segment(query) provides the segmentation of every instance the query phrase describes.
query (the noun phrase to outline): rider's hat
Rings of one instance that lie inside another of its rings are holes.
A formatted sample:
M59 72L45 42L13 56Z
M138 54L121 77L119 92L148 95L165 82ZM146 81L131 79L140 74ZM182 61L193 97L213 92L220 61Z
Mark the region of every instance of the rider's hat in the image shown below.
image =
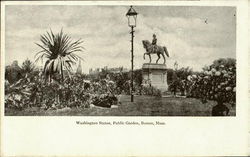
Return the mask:
M156 37L155 33L154 35L153 33L153 37Z

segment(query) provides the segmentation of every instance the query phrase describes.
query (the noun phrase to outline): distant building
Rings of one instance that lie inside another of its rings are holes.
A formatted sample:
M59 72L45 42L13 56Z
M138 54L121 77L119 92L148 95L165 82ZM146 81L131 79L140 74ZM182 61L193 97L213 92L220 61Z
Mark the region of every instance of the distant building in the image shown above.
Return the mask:
M119 68L107 68L107 71L114 73L126 72L130 71L126 68L122 67L117 67Z
M100 68L95 68L97 69L90 68L89 71L90 76L91 75L95 75L100 73L101 72Z
M89 70L89 74L92 75L96 75L103 71L113 73L127 72L130 71L126 68L122 67L109 68L106 66L102 68L95 68L97 69L91 68Z

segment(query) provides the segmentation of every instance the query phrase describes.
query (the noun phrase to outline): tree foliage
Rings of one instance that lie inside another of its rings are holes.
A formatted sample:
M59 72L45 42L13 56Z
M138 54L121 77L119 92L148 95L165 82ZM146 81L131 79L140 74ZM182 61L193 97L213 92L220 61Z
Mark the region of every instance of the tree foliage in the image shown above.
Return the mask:
M206 100L213 100L217 101L221 103L230 103L235 106L236 100L236 61L233 59L227 58L229 59L223 59L215 60L212 65L207 68L204 68L203 72L198 74L199 75L192 75L188 76L188 86L187 84L189 96L202 99L203 102L206 102Z
M56 34L55 34L51 31L44 34L40 36L40 38L41 44L35 43L42 49L36 55L36 61L45 59L44 69L44 73L46 78L53 76L55 73L59 73L61 77L62 81L64 77L64 69L69 75L72 71L72 67L79 59L83 59L81 57L76 54L76 52L82 52L84 48L80 45L84 42L80 39L75 41L72 40L70 36L66 34L65 34L62 29L61 32Z
M14 62L10 65L5 67L5 79L10 83L14 83L18 81L18 80L22 78L22 70L19 66L17 61L12 61Z
M25 74L33 72L35 68L34 64L32 63L33 62L28 59L27 59L22 63L22 67L20 68L22 68L22 72Z

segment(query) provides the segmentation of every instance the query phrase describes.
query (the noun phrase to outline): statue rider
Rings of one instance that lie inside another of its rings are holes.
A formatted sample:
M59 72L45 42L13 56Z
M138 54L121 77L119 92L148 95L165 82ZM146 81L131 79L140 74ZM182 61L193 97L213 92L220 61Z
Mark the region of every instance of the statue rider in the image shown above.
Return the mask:
M157 47L156 43L157 45L157 39L155 34L153 34L152 47L153 45L153 53L156 49Z

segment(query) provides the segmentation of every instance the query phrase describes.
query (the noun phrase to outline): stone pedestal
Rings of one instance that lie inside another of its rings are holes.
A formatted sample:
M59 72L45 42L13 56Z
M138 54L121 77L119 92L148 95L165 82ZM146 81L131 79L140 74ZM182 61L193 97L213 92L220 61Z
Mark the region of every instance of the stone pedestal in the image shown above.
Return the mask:
M163 92L168 90L167 77L167 66L164 64L158 64L148 63L144 63L142 67L143 82L142 83L143 85L148 86L150 85L159 89Z

